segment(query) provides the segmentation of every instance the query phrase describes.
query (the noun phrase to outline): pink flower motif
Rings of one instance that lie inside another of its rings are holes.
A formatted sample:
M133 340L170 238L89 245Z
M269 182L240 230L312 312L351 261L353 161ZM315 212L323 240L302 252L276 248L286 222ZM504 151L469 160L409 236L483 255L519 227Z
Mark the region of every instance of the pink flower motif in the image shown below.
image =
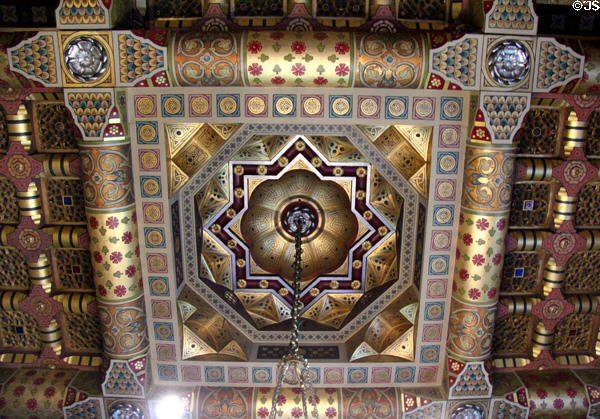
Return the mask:
M140 256L140 250L139 245L137 245L134 252L137 258L138 257Z
M91 218L90 216L89 223L90 225L93 229L97 229L99 224L98 219L97 221L96 217L92 216Z
M484 256L480 254L477 254L473 256L472 261L475 266L482 266L485 261L485 260Z
M335 417L337 415L337 411L334 407L330 407L325 410L325 416L330 419Z
M34 385L38 386L44 383L45 381L45 379L40 377L40 378L35 379L33 383Z
M469 298L476 300L480 298L481 296L481 292L476 288L471 288L468 292Z
M36 399L32 398L27 400L26 405L29 410L35 410L37 407L37 403Z
M291 69L292 73L296 76L302 76L305 74L306 68L303 64L299 63L297 63L293 65Z
M336 389L332 388L325 388L325 392L328 394L332 394L336 393Z
M462 280L467 280L469 278L469 274L466 269L462 269L459 271L459 275Z
M19 397L23 395L25 390L24 386L18 386L13 390L13 394L15 397Z
M135 210L132 215L131 219L134 224L137 224L137 213Z
M54 396L56 392L54 386L53 388L52 386L45 389L44 395L46 398L50 398Z
M102 285L99 285L98 288L98 293L102 296L106 296L107 292L106 288Z
M314 79L313 82L317 85L323 85L328 83L328 80L320 76L319 77Z
M572 398L573 398L577 395L577 391L576 390L572 388L568 388L566 391L568 396Z
M456 284L456 280L453 280L452 285L452 291L453 293L457 291L458 287L457 282Z
M251 41L248 45L248 51L252 53L252 54L256 54L262 50L262 46L261 42L254 40L255 41Z
M257 415L262 419L266 418L269 414L269 410L265 407L262 407L257 410Z
M132 233L128 231L124 233L123 234L121 239L125 245L131 243L132 239Z
M259 392L262 394L267 394L269 392L269 388L261 388L263 387L259 388Z
M130 278L134 276L136 272L136 267L132 265L131 265L127 267L125 271L125 274Z
M320 399L318 395L315 394L315 403L318 404L320 403ZM312 395L310 397L309 395L308 402L311 404L313 404L313 400Z
M271 39L275 40L279 40L283 38L284 37L284 33L282 32L275 32L270 35Z
M564 402L560 399L555 399L553 403L553 407L558 410L562 409L564 406Z
M279 395L278 396L276 402L278 406L281 406L285 404L287 400L285 396L281 394Z
M495 254L492 260L492 261L494 264L495 265L499 265L502 259L502 255L498 253L496 254Z
M277 76L273 78L272 77L271 81L273 84L278 85L283 84L285 83L285 79L280 76Z
M345 42L337 42L335 46L335 51L339 54L343 55L349 51L349 45Z
M322 32L319 32L314 34L315 39L321 41L327 38L328 36L327 34Z
M106 226L110 228L112 230L116 229L119 225L119 221L116 217L110 216L106 221Z
M257 63L252 63L248 68L249 73L253 76L258 76L262 74L263 70L262 66L261 65Z
M494 287L489 290L488 290L487 294L488 298L492 299L493 298L495 297L497 293L497 289Z
M291 416L294 418L300 418L302 415L303 417L303 411L302 409L298 407L294 407L291 411Z
M481 218L476 221L476 226L479 230L484 231L488 229L489 228L489 224L488 220L484 219L485 218Z
M292 392L295 394L300 394L302 393L302 389L298 387L294 387L293 389L292 387Z
M465 214L461 212L459 216L459 224L461 225L463 224L465 220L464 215Z
M473 239L471 235L472 234L466 233L463 236L463 242L466 246L470 246L473 242Z
M114 290L114 294L119 297L121 297L125 295L127 290L124 285L117 285Z
M547 397L547 392L543 389L538 389L536 392L537 396L541 399L543 400L544 399Z
M342 63L337 66L336 65L335 71L338 76L342 77L348 75L350 71L350 69L346 64Z
M102 254L98 251L94 251L93 255L96 262L97 263L101 263L103 259Z
M110 254L110 259L113 264L117 264L121 262L123 260L123 256L121 252L115 251Z
M294 41L291 46L291 50L296 54L301 54L306 51L306 46L304 42L300 41Z
M502 219L498 220L497 225L498 230L502 231L505 228L506 224L506 219L504 218L500 218Z
M534 401L530 401L530 410L534 410L536 407L536 406Z

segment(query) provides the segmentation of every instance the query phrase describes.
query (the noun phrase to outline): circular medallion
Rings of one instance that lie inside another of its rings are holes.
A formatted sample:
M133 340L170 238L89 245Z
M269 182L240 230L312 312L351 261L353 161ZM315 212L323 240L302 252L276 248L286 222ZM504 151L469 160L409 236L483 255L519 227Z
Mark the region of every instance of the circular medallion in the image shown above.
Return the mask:
M162 245L164 238L162 234L159 231L155 230L151 230L147 235L147 239L149 244L156 247Z
M155 139L156 135L156 130L152 125L146 124L141 127L139 131L139 135L142 141L147 142L153 141Z
M153 314L157 317L159 317L164 318L169 316L170 312L169 306L165 303L165 302L161 301L159 302L155 302L152 307Z
M574 249L576 244L572 234L568 233L561 233L556 235L552 243L553 250L560 255L567 255L571 253Z
M158 159L155 153L150 152L146 152L144 153L143 153L141 161L142 161L142 167L147 170L148 169L153 169L157 167L158 165Z
M108 58L107 53L103 45L95 39L89 37L81 36L71 41L67 46L65 52L65 63L68 70L75 79L82 82L89 82L97 80L106 72L108 65Z
M443 258L436 258L431 264L431 268L433 272L437 273L441 273L446 271L447 269L447 261Z
M406 110L406 106L405 102L399 99L394 99L389 102L388 107L388 113L394 117L398 117L402 116L405 112Z
M23 229L19 234L18 238L19 242L24 249L29 250L34 250L38 249L41 245L41 239L38 232L32 229Z
M143 115L151 115L154 113L155 109L155 104L154 102L151 98L147 97L141 97L136 100L136 108L138 112L139 113Z
M159 337L163 339L170 339L172 334L172 329L168 326L163 324L159 324L155 329L157 337Z
M43 317L50 316L52 313L52 307L48 300L47 296L33 296L30 301L30 306L32 309L38 316Z
M20 155L12 155L9 160L7 167L9 172L11 176L17 179L24 179L30 176L32 168L30 163L24 156Z
M378 110L378 106L377 102L373 99L372 98L368 98L364 100L360 103L361 113L365 116L372 116L376 114Z
M433 242L434 240L434 246L438 249L444 249L448 247L449 243L449 237L445 234L436 234L434 237Z
M155 294L160 295L162 295L166 293L167 289L167 287L165 282L161 280L154 280L151 285L152 290Z
M433 112L433 105L430 100L419 100L415 106L415 110L417 114L420 118L425 118L430 116Z
M150 204L145 205L143 210L146 221L151 223L159 221L161 217L162 213L160 206L157 204L152 203Z
M458 118L460 114L461 108L459 104L456 100L449 100L443 103L443 115L450 119L454 119Z
M180 112L181 111L181 107L182 105L180 100L175 97L170 97L165 100L163 105L165 110L168 114L174 115Z
M304 101L303 106L304 112L309 115L316 115L320 113L321 113L322 108L321 101L318 99L314 97L309 97Z
M306 202L291 203L290 205L282 211L281 219L283 227L290 235L294 236L299 229L302 237L308 236L310 234L315 230L318 224L318 218L317 211L313 206Z
M193 113L197 115L202 115L207 113L209 109L209 103L206 97L202 96L196 96L191 99L190 106Z
M435 212L435 217L437 222L441 224L446 224L450 221L452 216L452 212L447 208L440 208L439 210Z
M542 309L543 316L548 319L553 320L559 318L564 308L564 302L560 300L556 299L548 300L544 305Z
M567 183L576 185L585 177L587 173L587 169L584 163L580 161L569 161L566 166L564 170L564 178Z
M443 155L439 162L441 169L445 172L450 172L454 171L457 165L456 158L452 155L445 154L447 155Z
M259 115L263 113L264 112L266 108L266 104L264 98L257 96L253 96L248 102L248 108L249 112L255 115Z
M454 194L454 184L449 181L441 181L441 182L437 184L437 194L439 198L444 199L450 199Z
M430 305L427 309L427 316L432 319L436 319L440 317L442 313L441 307L439 305L435 304L436 305Z
M430 295L435 296L439 296L444 295L445 291L443 283L439 282L432 282L429 287L429 289Z
M276 110L282 115L287 115L291 113L294 107L294 104L292 100L288 97L281 97L276 101L275 106Z
M441 136L441 141L444 146L449 147L455 146L457 145L459 141L459 137L457 129L451 128L447 128L442 131Z
M350 109L350 105L348 99L341 97L339 97L334 100L332 104L332 109L335 114L340 116L348 114L348 113Z
M164 272L166 271L166 267L164 259L159 255L149 255L148 258L148 262L150 269L151 272Z
M438 341L440 338L440 329L436 327L430 327L425 329L424 334L428 342L429 341Z
M507 40L499 43L493 47L488 57L488 69L492 79L497 83L504 86L513 86L525 80L529 72L530 66L529 52L523 43L513 40Z
M148 195L156 195L160 190L160 186L157 180L153 179L146 179L143 185L144 192Z
M225 115L230 115L236 112L238 107L236 100L231 97L224 97L219 103L219 107L222 113L227 114Z

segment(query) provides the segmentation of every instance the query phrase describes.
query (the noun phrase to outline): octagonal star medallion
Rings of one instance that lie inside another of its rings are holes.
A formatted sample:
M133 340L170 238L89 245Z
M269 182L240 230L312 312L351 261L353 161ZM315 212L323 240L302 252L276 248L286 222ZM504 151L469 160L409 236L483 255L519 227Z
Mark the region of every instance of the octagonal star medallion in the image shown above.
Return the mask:
M301 220L303 248L303 269L300 293L301 315L316 327L339 329L358 302L367 292L398 279L396 237L397 218L392 224L389 214L383 214L370 202L371 189L380 187L384 181L374 173L370 164L359 160L330 162L307 137L298 136L287 142L269 161L232 160L214 182L196 195L196 209L204 222L199 277L232 290L257 326L261 328L280 323L288 318L293 298L293 272L295 220ZM228 184L229 193L222 193L224 182Z

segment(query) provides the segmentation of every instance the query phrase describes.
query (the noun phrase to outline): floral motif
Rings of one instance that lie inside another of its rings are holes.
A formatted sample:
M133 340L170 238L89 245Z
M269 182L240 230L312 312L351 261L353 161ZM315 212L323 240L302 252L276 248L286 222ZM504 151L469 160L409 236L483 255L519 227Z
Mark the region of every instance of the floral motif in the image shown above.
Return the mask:
M463 241L466 246L470 246L473 242L473 239L471 234L467 233L466 232L463 236Z
M248 47L248 51L252 53L252 54L256 54L262 50L262 45L260 41L258 41L254 40L254 41L249 42Z
M320 403L320 399L318 395L315 394L315 404L319 404ZM311 404L313 404L313 400L312 395L310 397L309 395L308 402Z
M481 266L484 264L485 260L484 256L480 254L477 254L473 256L472 261L475 266Z
M273 78L272 77L271 81L273 84L278 85L283 84L285 83L285 79L280 76L277 76Z
M462 269L459 271L459 275L462 280L467 280L469 278L469 274L466 269Z
M106 221L106 226L112 230L116 229L119 225L119 221L117 217L111 216Z
M90 227L94 228L92 229L97 229L99 225L99 223L96 217L92 216L91 218L90 216L89 223Z
M45 381L45 379L41 377L36 379L33 382L34 385L38 386L44 383Z
M343 42L337 42L335 46L335 51L339 54L345 55L348 51L349 53L349 45L345 42L341 41Z
M291 416L294 418L300 418L303 414L303 413L302 409L298 407L294 407L291 411Z
M541 399L545 399L547 396L547 392L543 389L538 389L536 392L537 396Z
M127 267L125 271L125 274L130 278L134 276L136 272L136 267L132 265L131 265Z
M464 223L465 220L464 213L461 212L459 216L459 225L465 224Z
M324 40L328 38L328 36L327 34L322 32L319 32L314 34L315 39L319 40L320 41Z
M320 76L319 77L314 79L313 82L317 85L322 85L327 84L328 80Z
M291 50L296 54L301 54L305 52L306 50L306 46L304 42L300 41L294 41L291 46Z
M502 259L502 255L500 253L496 253L498 254L495 254L492 260L493 264L495 265L499 265Z
M501 219L497 221L497 225L498 230L502 231L505 228L506 224L506 220L505 218L501 218Z
M269 416L269 410L265 407L260 407L257 411L257 416L258 414L259 418L263 419Z
M303 64L299 63L297 63L293 65L291 70L294 75L297 76L302 76L305 74L306 68Z
M276 401L278 406L281 406L285 404L287 400L285 396L281 394L277 396L277 401Z
M54 396L56 392L55 388L51 386L51 387L46 388L45 392L44 390L44 395L46 398L50 398Z
M96 263L101 263L103 259L102 254L98 251L94 251L93 256Z
M577 391L571 387L566 390L568 396L572 398L573 398L577 395Z
M110 254L110 259L113 264L117 264L121 262L123 260L123 256L121 252L115 251Z
M280 40L284 37L284 33L280 32L274 32L270 35L271 39L278 41L276 40Z
M495 297L497 293L497 289L494 287L489 290L488 289L487 295L490 299Z
M564 406L564 402L560 399L555 399L553 403L553 407L558 410L562 409Z
M328 407L325 411L325 416L330 419L335 417L337 414L337 410L333 407Z
M337 65L335 69L336 74L341 77L347 76L349 74L350 70L350 69L346 64L342 63L338 65Z
M13 394L16 397L21 397L19 396L23 395L25 389L24 386L19 386L14 389Z
M476 221L476 226L479 230L484 231L488 229L489 228L489 224L488 220L484 219L485 218L481 218Z
M35 410L37 407L37 403L36 399L32 398L31 398L27 400L26 404L27 408L31 410Z
M248 68L249 73L253 76L258 76L262 74L263 70L262 66L261 65L257 63L252 63Z
M114 294L119 297L121 297L125 295L127 291L127 289L122 285L117 285L114 290Z
M124 244L130 244L133 238L131 232L127 231L128 232L124 232L121 239L122 240Z
M104 285L99 285L98 288L98 294L100 294L100 296L106 296L107 292L107 290Z
M471 288L468 292L469 298L476 300L480 298L481 296L481 292L476 288Z

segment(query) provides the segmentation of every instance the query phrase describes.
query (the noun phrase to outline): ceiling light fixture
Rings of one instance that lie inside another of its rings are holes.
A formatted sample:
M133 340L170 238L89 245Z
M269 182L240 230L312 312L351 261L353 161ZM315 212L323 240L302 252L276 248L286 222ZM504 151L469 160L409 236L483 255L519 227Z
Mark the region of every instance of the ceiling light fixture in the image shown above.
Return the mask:
M295 240L295 259L293 265L294 271L293 290L294 294L291 315L291 333L290 342L287 353L278 363L277 384L273 396L270 414L270 419L275 419L277 414L278 399L284 384L300 385L304 418L308 419L309 413L307 406L307 392L309 392L309 402L314 409L310 413L311 417L318 419L318 413L315 394L310 373L308 360L299 353L299 333L300 287L302 276L301 256L302 252L302 237L311 233L314 227L310 217L303 211L297 208L293 208L283 215L283 221L287 231L293 235ZM297 377L297 382L290 382L287 374L291 371L295 372L293 377Z
M156 419L182 419L184 415L184 402L181 398L176 395L168 395L161 399L156 405L154 410Z

